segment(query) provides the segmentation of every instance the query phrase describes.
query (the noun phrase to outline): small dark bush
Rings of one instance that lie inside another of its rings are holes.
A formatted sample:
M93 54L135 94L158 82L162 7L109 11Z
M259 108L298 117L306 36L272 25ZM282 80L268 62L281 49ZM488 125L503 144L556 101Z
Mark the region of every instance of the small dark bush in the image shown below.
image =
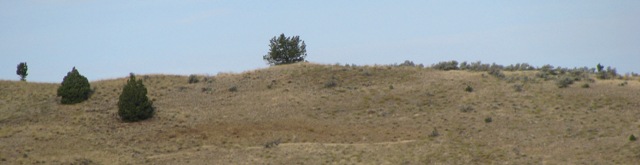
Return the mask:
M560 88L564 88L569 87L569 85L573 84L574 80L568 77L564 77L562 78L561 78L556 81L556 85Z
M581 85L582 88L590 88L590 85L587 83L583 83L585 84Z
M450 61L440 62L437 64L432 65L432 67L433 69L449 71L447 70L458 70L458 62L454 60Z
M474 89L470 86L468 84L467 86L464 90L467 92L473 92Z
M20 76L22 78L19 80L23 81L26 81L26 77L28 74L28 67L26 62L22 62L17 65L17 67L16 74Z
M143 120L150 118L154 115L154 109L151 102L147 96L147 90L142 81L143 80L136 80L136 79L133 73L131 73L130 78L127 83L124 87L119 99L118 104L118 114L123 121L128 122L133 122Z
M72 104L79 103L88 99L91 92L90 84L87 78L81 75L75 67L64 77L60 87L57 90L57 96L61 96L61 104Z
M638 139L633 135L634 134L630 135L629 140L631 141L635 141Z
M484 119L485 123L491 123L492 122L492 118L490 117L488 117Z
M416 66L413 61L407 60L405 60L404 63L403 63L398 66L402 66L415 67Z
M189 84L196 83L200 82L199 81L198 77L195 75L193 74L189 76L188 81Z
M231 92L237 92L238 90L237 86L233 85L234 86L231 86L228 90Z
M597 71L597 72L601 72L603 70L604 66L599 63L598 63L596 67Z

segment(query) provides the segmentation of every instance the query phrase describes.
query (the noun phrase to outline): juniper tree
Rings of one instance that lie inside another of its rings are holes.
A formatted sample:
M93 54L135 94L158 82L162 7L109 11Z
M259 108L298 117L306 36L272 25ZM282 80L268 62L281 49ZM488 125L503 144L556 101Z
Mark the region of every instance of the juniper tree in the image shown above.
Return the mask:
M28 72L28 67L26 62L22 62L17 65L17 67L16 74L20 76L22 78L19 80L24 81L26 81L26 76L28 75L27 70Z
M57 91L57 96L61 96L61 104L72 104L79 103L88 99L91 92L90 84L87 78L79 73L77 69L74 66L71 71L65 76L60 86Z
M118 114L123 121L129 122L133 122L143 120L150 118L154 115L154 109L151 102L147 96L147 90L142 81L143 80L137 80L132 72L129 79L127 83L124 87L122 92L119 98L118 107Z
M263 59L267 61L270 65L274 65L289 64L304 61L306 55L306 45L304 41L300 40L299 36L287 37L283 34L282 34L277 38L274 36L270 41L270 49L268 54L264 55Z
M604 66L599 63L598 63L596 67L597 71L597 72L601 72L604 68Z

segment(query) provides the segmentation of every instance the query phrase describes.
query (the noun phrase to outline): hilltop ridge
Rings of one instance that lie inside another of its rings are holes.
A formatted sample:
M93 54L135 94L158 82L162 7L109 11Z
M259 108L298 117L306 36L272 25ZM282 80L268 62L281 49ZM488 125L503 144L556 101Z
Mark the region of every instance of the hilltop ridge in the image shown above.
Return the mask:
M123 78L90 82L94 91L88 101L72 105L60 105L55 93L59 84L0 81L0 164L60 164L64 163L113 164L252 164L260 163L287 164L299 163L318 164L398 164L402 163L487 164L505 163L510 164L535 163L566 164L630 164L640 161L640 143L628 140L630 135L640 136L640 81L633 79L600 80L596 79L579 81L566 88L558 88L556 82L537 77L538 71L503 71L504 79L488 73L456 70L445 71L413 66L351 66L298 63L232 74L222 73L214 76L198 75L199 83L188 83L188 77L175 75L140 75L156 108L156 115L149 120L136 123L123 123L116 117L118 96L127 80Z

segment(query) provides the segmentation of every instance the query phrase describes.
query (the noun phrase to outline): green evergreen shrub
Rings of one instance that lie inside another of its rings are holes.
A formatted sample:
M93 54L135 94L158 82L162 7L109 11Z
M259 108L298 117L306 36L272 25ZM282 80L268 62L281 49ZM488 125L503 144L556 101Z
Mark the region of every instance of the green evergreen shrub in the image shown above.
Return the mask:
M604 66L599 63L598 63L596 67L597 71L597 72L601 72L604 68Z
M470 86L468 84L467 86L464 90L467 92L473 92L474 89Z
M16 74L20 76L22 78L19 80L23 81L26 81L26 77L28 74L28 67L26 62L22 62L20 63L19 63L17 67Z
M136 80L136 79L133 73L131 73L130 78L127 83L124 87L119 99L118 106L118 114L123 121L128 122L133 122L143 120L150 118L155 114L154 109L152 103L147 96L147 90L142 81L143 80Z
M306 52L306 45L304 41L300 40L299 36L287 37L283 33L277 38L274 36L270 41L270 49L268 53L262 57L271 65L276 65L289 64L304 61L307 55Z
M57 90L57 96L61 96L61 104L72 104L79 103L88 99L91 93L90 83L87 78L79 73L77 69L73 67L72 71L68 72L68 73L64 78L60 86Z

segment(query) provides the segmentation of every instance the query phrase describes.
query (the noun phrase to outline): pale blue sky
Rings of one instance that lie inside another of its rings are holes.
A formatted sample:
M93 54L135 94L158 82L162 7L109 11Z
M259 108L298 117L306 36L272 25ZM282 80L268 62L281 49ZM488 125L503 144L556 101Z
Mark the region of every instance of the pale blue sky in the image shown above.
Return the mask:
M59 82L73 66L92 81L126 76L131 72L139 74L161 73L170 74L216 74L220 72L239 72L268 67L262 56L267 53L269 39L281 33L298 36L307 43L308 61L327 64L344 63L364 65L400 63L407 60L428 65L446 60L495 62L503 65L525 62L538 66L545 64L567 67L594 66L599 63L616 67L620 73L640 71L640 0L589 0L481 1L477 0L461 1L446 0L440 1L417 0L413 1L380 0L368 1L321 0L227 1L181 0L90 1L78 0L1 0L0 8L0 80L18 80L15 70L18 63L26 61L29 67L28 81L41 82Z

